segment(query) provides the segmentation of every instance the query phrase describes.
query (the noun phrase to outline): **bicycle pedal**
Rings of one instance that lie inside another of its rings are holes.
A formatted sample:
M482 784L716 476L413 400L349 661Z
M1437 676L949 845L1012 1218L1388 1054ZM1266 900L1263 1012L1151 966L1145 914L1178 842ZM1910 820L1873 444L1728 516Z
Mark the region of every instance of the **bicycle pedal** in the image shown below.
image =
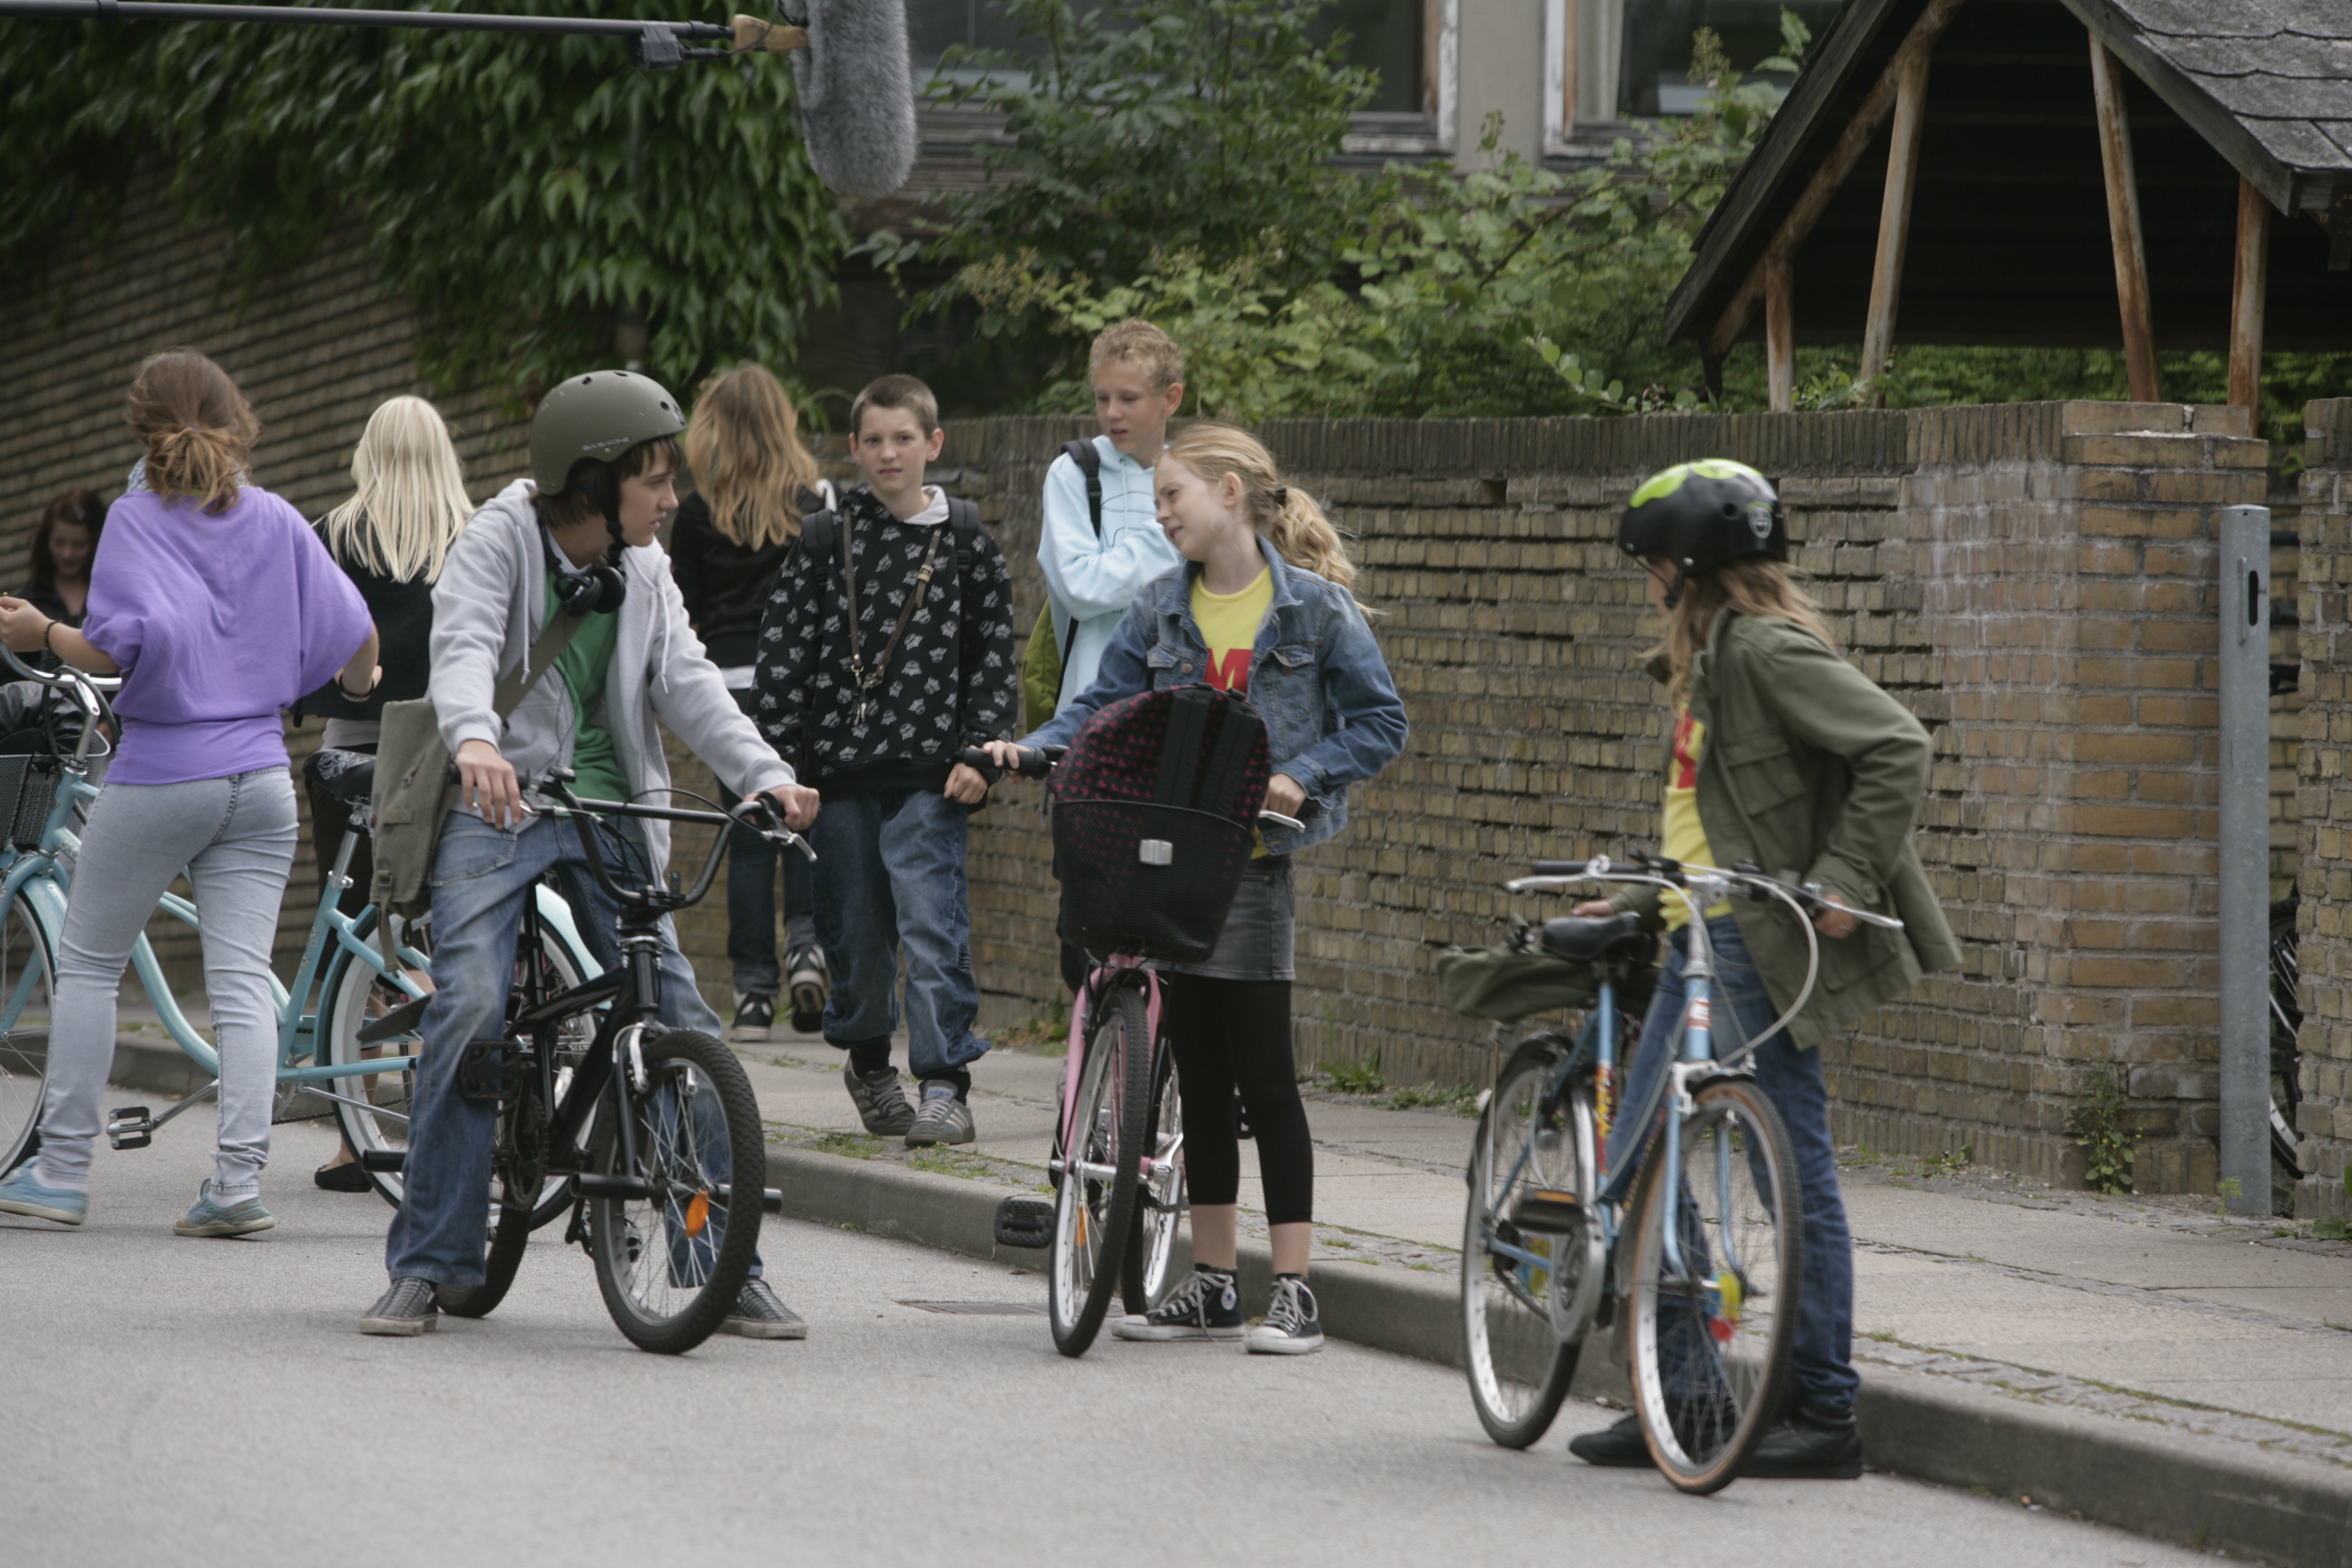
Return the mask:
M1041 1249L1049 1247L1055 1205L1040 1199L1016 1196L1002 1199L995 1212L993 1237L997 1245L1029 1249Z
M126 1106L110 1112L106 1124L106 1132L111 1147L117 1150L130 1150L151 1146L154 1123L147 1106Z
M372 1149L360 1152L359 1159L363 1170L384 1173L402 1173L404 1170L405 1150Z
M465 1047L458 1068L458 1089L463 1099L482 1100L504 1100L520 1090L526 1064L523 1047L516 1041L499 1039L470 1042Z
M1574 1230L1580 1222L1582 1210L1576 1194L1570 1192L1545 1189L1531 1189L1523 1194L1514 1207L1512 1219L1522 1230L1558 1233Z

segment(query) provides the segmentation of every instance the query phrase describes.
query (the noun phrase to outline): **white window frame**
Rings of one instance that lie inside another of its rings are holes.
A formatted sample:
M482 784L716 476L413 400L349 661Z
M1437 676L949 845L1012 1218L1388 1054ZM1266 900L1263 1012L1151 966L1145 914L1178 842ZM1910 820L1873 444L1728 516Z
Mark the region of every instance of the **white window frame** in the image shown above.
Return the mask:
M1545 0L1545 76L1543 149L1546 155L1587 154L1622 132L1623 124L1615 112L1625 0Z
M1459 16L1459 0L1422 0L1425 27L1433 10L1436 27L1433 80L1435 105L1423 121L1424 128L1403 132L1391 128L1398 116L1380 116L1377 128L1370 116L1358 117L1359 129L1345 135L1341 146L1342 153L1394 156L1450 156L1457 151Z

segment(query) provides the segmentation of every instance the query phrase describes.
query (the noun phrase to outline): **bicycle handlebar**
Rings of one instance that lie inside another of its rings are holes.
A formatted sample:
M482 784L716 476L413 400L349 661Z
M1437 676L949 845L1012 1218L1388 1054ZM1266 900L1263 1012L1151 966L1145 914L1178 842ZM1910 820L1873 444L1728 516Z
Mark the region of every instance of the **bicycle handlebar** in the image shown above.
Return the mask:
M76 762L89 761L90 745L100 725L111 718L111 708L106 694L121 689L122 676L100 677L61 662L57 671L44 671L24 662L14 651L0 644L0 658L19 677L65 692L83 716L82 733L73 755ZM100 756L110 754L110 747Z
M814 848L785 823L774 802L763 794L726 813L577 797L569 787L577 776L570 768L551 768L538 787L541 794L557 802L550 815L632 817L721 826L748 826L776 847L795 848L813 863L817 858ZM705 863L690 890L681 889L676 871L670 874L668 887L625 888L613 878L593 831L579 835L592 875L610 896L621 903L667 913L695 905L709 892L727 847L728 835L717 834ZM750 820L755 814L766 823L762 826Z
M1013 772L1024 777L1043 780L1049 776L1055 764L1068 752L1067 746L1028 747L1017 746ZM981 773L992 787L1004 773L982 750L975 747L963 749L959 754L959 761ZM1298 818L1261 807L1256 815L1259 820L1302 833L1307 825ZM1314 809L1311 800L1304 809L1311 816Z

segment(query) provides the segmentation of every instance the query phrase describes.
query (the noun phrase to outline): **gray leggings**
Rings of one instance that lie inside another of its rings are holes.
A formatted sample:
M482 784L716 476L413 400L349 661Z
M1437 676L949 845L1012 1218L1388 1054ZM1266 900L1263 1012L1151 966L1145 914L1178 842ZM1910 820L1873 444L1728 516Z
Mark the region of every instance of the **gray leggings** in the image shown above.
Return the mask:
M297 841L298 817L289 773L281 766L225 778L158 785L107 784L91 808L72 883L60 945L41 1132L40 1179L48 1186L86 1188L93 1140L100 1129L100 1101L115 1050L117 990L133 948L163 893L184 868L190 875L199 914L204 963L220 1062L218 1134L212 1196L225 1205L257 1194L268 1157L278 1053L277 1010L270 982L272 948Z

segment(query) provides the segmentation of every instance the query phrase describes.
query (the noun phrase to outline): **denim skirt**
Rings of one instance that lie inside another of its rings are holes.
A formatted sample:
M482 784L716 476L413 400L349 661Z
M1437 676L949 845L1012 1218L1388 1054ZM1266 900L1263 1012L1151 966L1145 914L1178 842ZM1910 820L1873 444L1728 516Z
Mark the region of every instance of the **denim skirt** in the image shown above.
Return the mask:
M1207 960L1197 963L1166 963L1155 965L1168 972L1223 979L1257 981L1293 980L1295 939L1293 889L1289 857L1268 855L1250 860L1216 946Z

